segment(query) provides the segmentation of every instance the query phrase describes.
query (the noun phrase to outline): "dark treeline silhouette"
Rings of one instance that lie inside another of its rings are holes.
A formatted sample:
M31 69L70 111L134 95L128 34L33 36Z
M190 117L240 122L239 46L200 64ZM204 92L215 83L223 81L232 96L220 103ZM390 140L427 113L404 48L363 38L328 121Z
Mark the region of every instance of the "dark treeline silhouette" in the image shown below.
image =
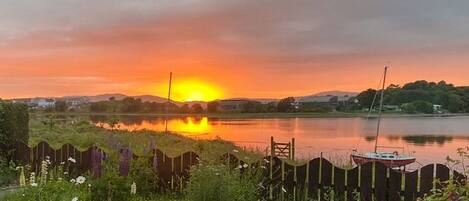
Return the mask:
M136 99L132 97L128 97L121 100L115 100L112 96L109 100L105 101L95 102L90 104L90 112L102 113L106 112L113 113L173 113L189 113L198 114L206 112L200 104L196 103L189 106L189 104L184 104L181 106L176 105L175 103L169 102L164 103L152 102L144 102L140 99Z

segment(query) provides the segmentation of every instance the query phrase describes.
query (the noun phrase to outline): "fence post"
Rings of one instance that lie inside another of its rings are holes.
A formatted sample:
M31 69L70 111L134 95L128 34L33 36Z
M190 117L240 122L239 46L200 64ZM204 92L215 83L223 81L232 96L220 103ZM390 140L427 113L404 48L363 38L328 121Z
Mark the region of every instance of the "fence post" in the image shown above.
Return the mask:
M275 155L275 145L274 138L275 137L271 136L271 147L270 145L271 151L271 157L274 157Z
M292 138L291 147L290 153L291 155L291 159L294 160L295 160L295 138Z

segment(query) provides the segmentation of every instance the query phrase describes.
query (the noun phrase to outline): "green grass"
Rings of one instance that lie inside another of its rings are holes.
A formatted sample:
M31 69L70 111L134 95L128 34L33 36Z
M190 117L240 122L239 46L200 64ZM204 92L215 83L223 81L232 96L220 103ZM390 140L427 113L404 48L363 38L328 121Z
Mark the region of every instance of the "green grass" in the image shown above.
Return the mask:
M219 139L209 140L197 140L189 138L173 133L158 132L145 130L135 131L110 130L98 127L85 120L81 120L69 121L61 123L55 122L51 123L34 117L30 122L30 133L29 146L34 146L43 141L48 142L53 148L58 149L63 145L69 143L83 151L94 145L99 147L108 152L113 152L115 147L118 143L125 146L130 146L136 155L141 155L145 148L149 148L151 142L154 142L157 148L161 150L166 154L171 157L177 156L188 151L195 151L202 159L213 160L217 160L223 153L233 153L235 149L240 152L234 154L242 158L256 160L262 157L260 153L248 152L241 149L233 143Z

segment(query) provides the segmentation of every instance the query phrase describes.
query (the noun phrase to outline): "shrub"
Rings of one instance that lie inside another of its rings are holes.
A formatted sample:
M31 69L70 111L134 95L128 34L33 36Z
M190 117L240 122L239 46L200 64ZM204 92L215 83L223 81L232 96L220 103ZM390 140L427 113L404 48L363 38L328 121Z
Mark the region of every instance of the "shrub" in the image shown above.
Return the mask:
M132 183L135 182L136 187L138 195L147 196L153 195L158 192L159 192L159 188L158 177L157 173L153 167L149 158L145 157L140 157L136 160L132 160L131 165L130 176Z
M0 142L4 144L4 149L8 149L3 151L0 144L0 155L9 159L11 157L9 151L15 144L17 141L21 141L27 143L29 138L29 118L28 109L27 105L23 104L15 103L0 101Z
M113 201L126 201L131 195L130 191L131 187L131 182L128 178L119 176L118 163L116 157L115 157L110 157L105 160L103 166L104 164L103 174L92 182L91 194L92 194L91 200L94 201L112 200Z
M212 200L235 201L244 201L257 200L259 199L258 190L258 185L260 182L260 175L250 168L243 167L235 169L234 170L222 164L201 164L191 170L191 179L187 191L187 198L191 201L205 201ZM241 174L243 168L245 170Z

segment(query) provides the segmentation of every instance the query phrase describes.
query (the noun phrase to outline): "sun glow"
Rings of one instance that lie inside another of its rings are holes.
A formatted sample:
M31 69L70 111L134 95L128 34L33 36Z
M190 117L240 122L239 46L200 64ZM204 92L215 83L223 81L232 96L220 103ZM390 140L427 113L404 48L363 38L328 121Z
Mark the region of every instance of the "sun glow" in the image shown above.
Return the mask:
M198 80L182 80L173 82L172 96L174 100L185 101L209 101L221 98L223 93L221 89L211 84Z

